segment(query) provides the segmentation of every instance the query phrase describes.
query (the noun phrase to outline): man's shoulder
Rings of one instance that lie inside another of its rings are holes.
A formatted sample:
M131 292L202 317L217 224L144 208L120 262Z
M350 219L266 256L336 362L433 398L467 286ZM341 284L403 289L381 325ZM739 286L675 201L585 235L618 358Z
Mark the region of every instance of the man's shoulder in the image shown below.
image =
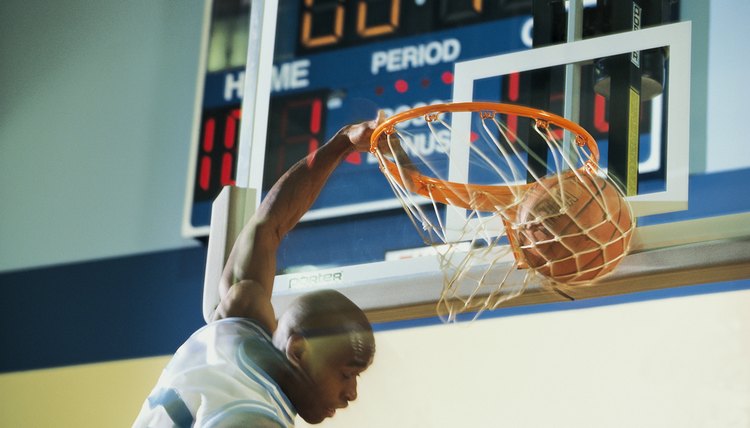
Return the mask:
M276 329L277 324L274 309L267 291L261 284L256 281L250 280L243 280L232 285L222 299L216 310L216 318L229 318L236 317L252 319L264 326L267 330L272 331Z
M214 353L221 349L225 358L233 359L232 355L236 355L236 350L238 346L242 348L244 343L248 341L269 346L273 343L271 334L265 329L263 325L254 320L246 318L234 317L210 322L197 330L185 341L175 355L180 360L185 359L193 361L209 349Z
M228 317L208 323L197 331L199 332L207 330L218 332L235 332L242 335L259 336L271 340L272 334L263 323L251 318L241 317Z
M202 336L205 338L212 338L213 343L227 343L232 342L237 350L240 360L245 362L258 360L262 361L270 359L277 360L281 354L279 350L274 346L272 335L267 330L262 323L249 318L235 317L214 321L205 326L206 331Z

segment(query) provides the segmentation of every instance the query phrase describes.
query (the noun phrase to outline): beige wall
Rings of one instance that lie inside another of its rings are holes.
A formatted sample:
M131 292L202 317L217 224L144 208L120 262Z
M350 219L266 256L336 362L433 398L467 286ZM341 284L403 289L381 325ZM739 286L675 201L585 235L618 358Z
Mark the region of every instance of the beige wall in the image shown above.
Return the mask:
M739 291L510 317L478 322L471 325L444 325L379 333L375 365L360 378L360 399L323 426L332 427L571 427L750 427L750 290Z
M433 427L501 426L523 427L750 427L750 290L743 290L572 310L506 317L466 324L412 328L378 333L378 353L374 366L360 378L360 400L320 427ZM0 375L0 427L129 427L148 392L152 388L168 357L160 357Z
M131 425L142 404L170 357L155 357L33 371L12 373L0 375L0 427L36 428L51 427L126 427Z

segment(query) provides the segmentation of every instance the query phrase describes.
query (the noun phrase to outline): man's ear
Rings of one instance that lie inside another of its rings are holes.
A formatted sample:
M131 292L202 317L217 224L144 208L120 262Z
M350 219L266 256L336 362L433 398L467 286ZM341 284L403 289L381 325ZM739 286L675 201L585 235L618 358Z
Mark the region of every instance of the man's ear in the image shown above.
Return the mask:
M286 349L286 356L289 361L296 366L300 366L302 360L308 350L309 345L307 341L304 337L296 333L292 333L287 340Z

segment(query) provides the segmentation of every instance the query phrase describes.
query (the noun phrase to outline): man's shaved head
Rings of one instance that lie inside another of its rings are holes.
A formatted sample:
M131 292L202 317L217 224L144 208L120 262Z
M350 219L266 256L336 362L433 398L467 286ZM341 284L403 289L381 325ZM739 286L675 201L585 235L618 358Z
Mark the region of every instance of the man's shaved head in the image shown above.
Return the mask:
M279 341L286 342L291 335L296 334L308 339L339 337L347 341L354 353L355 358L361 365L368 365L374 354L375 346L372 328L364 312L354 303L344 295L334 290L322 290L309 293L295 299L279 320L277 335Z

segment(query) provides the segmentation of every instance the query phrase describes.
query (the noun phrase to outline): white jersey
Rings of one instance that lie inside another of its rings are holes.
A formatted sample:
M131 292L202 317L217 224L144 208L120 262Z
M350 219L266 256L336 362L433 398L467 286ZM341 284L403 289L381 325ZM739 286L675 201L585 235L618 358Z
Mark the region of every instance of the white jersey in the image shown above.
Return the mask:
M222 427L222 421L242 419L243 415L260 415L277 422L280 427L293 427L296 411L277 383L255 364L246 350L260 347L267 352L279 352L274 348L268 333L255 322L242 318L230 318L211 323L194 333L178 350L162 373L156 386L143 405L133 427Z

